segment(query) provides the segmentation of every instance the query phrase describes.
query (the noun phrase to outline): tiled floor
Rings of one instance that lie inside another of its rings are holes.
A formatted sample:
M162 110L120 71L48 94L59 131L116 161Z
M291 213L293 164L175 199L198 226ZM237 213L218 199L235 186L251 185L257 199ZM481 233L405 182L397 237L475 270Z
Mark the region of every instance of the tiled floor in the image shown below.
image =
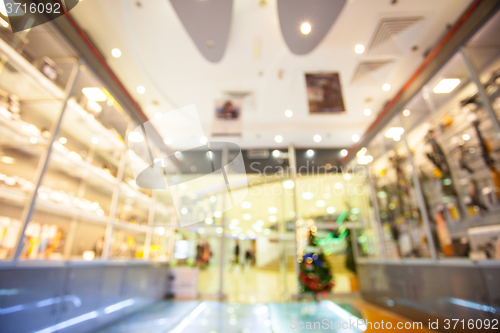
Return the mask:
M167 301L161 302L116 324L99 332L102 333L116 333L120 332L133 333L230 333L305 332L335 332L339 333L356 332L369 332L382 331L368 329L362 324L346 328L346 323L356 322L360 317L374 323L384 321L387 326L388 321L395 326L397 322L409 322L405 319L360 300L335 301L323 301L319 303L309 302L293 302L248 304L208 301L197 301L177 302ZM405 332L431 332L427 330L405 330ZM311 329L307 329L307 324L319 323ZM305 329L300 329L301 322ZM325 323L329 323L327 328Z

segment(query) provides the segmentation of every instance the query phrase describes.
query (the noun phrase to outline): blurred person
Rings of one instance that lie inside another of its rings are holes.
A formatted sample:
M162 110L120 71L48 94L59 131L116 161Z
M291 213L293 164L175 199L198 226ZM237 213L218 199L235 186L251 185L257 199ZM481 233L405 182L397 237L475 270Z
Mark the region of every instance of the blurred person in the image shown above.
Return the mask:
M234 258L232 262L230 268L230 272L236 266L241 265L239 266L243 267L243 264L239 262L241 261L239 259L240 249L238 240L235 241L234 254Z

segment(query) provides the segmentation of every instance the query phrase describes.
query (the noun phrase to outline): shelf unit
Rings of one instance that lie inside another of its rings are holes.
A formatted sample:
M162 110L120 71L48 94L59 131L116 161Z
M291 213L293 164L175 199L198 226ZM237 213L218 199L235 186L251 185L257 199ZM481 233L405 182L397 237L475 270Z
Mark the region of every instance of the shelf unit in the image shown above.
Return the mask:
M0 105L0 209L13 222L20 221L23 226L26 211L31 211L32 218L26 223L29 230L40 230L36 236L26 235L20 238L20 230L17 237L24 240L9 248L1 247L1 259L19 260L32 257L33 251L38 251L35 259L44 259L48 257L44 251L52 246L59 252L56 258L73 259L92 259L91 251L97 259L99 250L128 247L127 252L133 253L131 259L138 255L145 259L151 259L145 249L151 245L155 214L149 214L150 209L155 209L156 216L161 215L170 221L173 209L157 201L151 191L145 191L125 182L134 176L129 167L127 159L132 158L146 167L148 163L127 147L125 141L127 129L137 127L129 113L133 111L123 109L88 68L70 52L66 54L60 54L62 73L57 81L51 80L12 46L13 36L9 43L0 38L0 54L5 61L0 70L0 90L8 97ZM105 93L107 101L99 102L100 112L89 108L89 98L82 94L82 87L95 86ZM65 45L60 49L71 49L55 30L48 34L27 34L26 38L52 38ZM38 170L50 144L52 148L45 172L37 179ZM6 235L13 237L8 225L1 225L0 230L0 247ZM51 131L62 113L60 134L52 139ZM19 99L20 111L10 108L11 95ZM55 241L56 235L43 235L46 229L57 230L63 240ZM78 66L79 77L72 83L69 73ZM30 210L31 194L39 182L40 186ZM43 59L46 50L37 49L29 51ZM103 259L114 258L114 252L102 250ZM94 244L79 245L83 238L93 238ZM73 83L74 87L72 94L67 96L68 87ZM164 252L169 256L172 251L170 243ZM50 23L42 28L51 31ZM66 88L59 85L61 81L66 82ZM123 243L115 244L121 236ZM14 258L17 248L20 255ZM66 109L61 113L64 104Z
M371 228L378 231L381 259L412 259L431 258L435 260L447 257L467 257L471 259L499 259L498 252L487 250L498 246L500 239L500 172L500 50L497 39L500 15L497 11L489 22L468 40L462 40L452 54L427 78L417 83L409 82L402 91L411 86L412 94L392 105L398 105L384 113L365 135L363 153L373 159L366 163L351 152L349 167L366 165L372 178L366 181L373 209L368 210L367 218L372 220ZM443 93L435 91L435 87L444 80L459 78L458 84ZM401 135L393 136L394 130L401 130ZM403 213L405 205L411 207ZM399 162L394 162L396 156L400 157Z

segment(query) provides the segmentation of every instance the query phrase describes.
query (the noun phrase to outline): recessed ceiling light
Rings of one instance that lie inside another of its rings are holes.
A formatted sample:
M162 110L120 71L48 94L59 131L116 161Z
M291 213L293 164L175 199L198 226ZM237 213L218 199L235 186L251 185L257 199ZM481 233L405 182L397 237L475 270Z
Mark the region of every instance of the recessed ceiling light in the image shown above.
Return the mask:
M263 226L264 225L264 221L263 220L259 220L255 222L255 225L259 226Z
M142 142L144 139L142 135L140 133L136 132L130 132L128 136L128 140L131 142Z
M320 135L314 135L314 138L313 138L315 142L320 142L322 138L321 137Z
M246 202L242 202L241 206L242 208L247 209L251 208L251 206L252 206L250 202L244 201Z
M276 214L278 211L279 210L275 207L270 207L268 210L269 213L272 214Z
M61 144L66 144L67 142L67 138L63 137L61 137L60 136L59 141Z
M154 115L155 118L157 119L161 119L162 118L162 114L160 112L156 112Z
M211 196L210 199L211 202L215 202L216 200L216 196Z
M238 225L239 224L239 220L237 219L232 219L231 222L231 224L236 225Z
M174 153L175 157L180 158L182 157L182 153L179 151L177 151Z
M370 116L372 112L371 109L367 108L364 110L364 115L366 116Z
M263 231L265 235L269 235L271 231L269 230L271 229L266 229Z
M290 118L291 117L293 116L293 112L290 110L286 110L285 112L285 116Z
M363 45L359 44L355 46L355 52L358 54L360 54L364 52L365 48Z
M38 141L38 139L34 137L31 137L29 141L33 144L36 144Z
M167 137L167 138L164 139L164 143L168 145L172 143L172 139Z
M219 218L220 218L222 214L221 213L220 211L215 211L214 213L214 217Z
M208 225L213 224L213 219L209 217L205 219L205 224L210 224Z
M324 200L320 200L316 202L316 206L318 207L322 207L326 206L326 202Z
M326 210L328 214L332 214L335 213L336 209L333 207L328 207Z
M434 87L433 92L437 94L445 93L449 93L455 89L460 83L460 79L453 78L455 79L443 79Z
M272 153L273 156L277 158L280 157L281 153L279 150L274 150Z
M309 34L311 32L311 28L312 29L310 24L306 22L301 25L301 32L305 35Z
M403 111L403 115L406 117L407 117L411 114L410 110L406 109Z
M253 226L252 224L252 228L257 232L262 232L262 230L263 230L261 226L254 224Z
M216 230L217 233L220 234L223 232L223 228L221 227L217 227Z
M470 139L470 135L468 134L464 134L462 137L462 138L464 141L468 141Z
M353 143L354 142L358 142L360 139L359 135L353 135L352 138Z
M281 135L277 135L275 138L275 140L277 143L281 143L283 141L283 137Z
M251 218L251 214L243 214L243 216L242 216L244 220L250 220Z
M91 141L94 145L95 144L99 143L99 139L97 137L93 137Z
M382 89L385 91L389 91L391 89L391 85L387 83L385 83L384 85L383 83Z
M312 157L314 154L314 150L310 149L308 150L307 150L306 154L308 155L306 156Z
M314 194L310 192L305 192L302 194L302 198L305 200L309 200L313 198L314 196Z
M343 156L347 156L348 152L346 149L342 149L340 153L342 157Z
M277 217L275 216L269 216L268 220L271 222L276 222L277 221Z
M358 158L358 163L362 165L363 165L367 164L373 161L373 157L369 155L366 155L360 158Z
M294 182L291 180L287 180L282 183L284 184L282 184L285 189L290 189L294 188Z
M82 91L87 97L90 100L95 102L102 101L106 101L107 99L105 94L99 88L95 87L86 87L88 88L83 88Z
M137 91L140 95L141 94L145 93L146 89L144 88L146 87L140 86L137 87Z
M208 142L207 138L203 136L203 137L200 138L200 143L204 145L205 144Z
M115 48L111 50L111 53L113 57L118 58L121 56L121 51L117 48Z

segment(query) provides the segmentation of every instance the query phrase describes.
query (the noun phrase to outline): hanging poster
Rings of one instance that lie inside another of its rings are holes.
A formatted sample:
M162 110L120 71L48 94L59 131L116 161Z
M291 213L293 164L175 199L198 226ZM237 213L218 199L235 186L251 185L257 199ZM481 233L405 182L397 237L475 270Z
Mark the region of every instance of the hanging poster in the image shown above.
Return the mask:
M345 112L344 104L342 96L339 75L338 73L321 73L317 74L306 74L307 95L310 114L336 114Z

